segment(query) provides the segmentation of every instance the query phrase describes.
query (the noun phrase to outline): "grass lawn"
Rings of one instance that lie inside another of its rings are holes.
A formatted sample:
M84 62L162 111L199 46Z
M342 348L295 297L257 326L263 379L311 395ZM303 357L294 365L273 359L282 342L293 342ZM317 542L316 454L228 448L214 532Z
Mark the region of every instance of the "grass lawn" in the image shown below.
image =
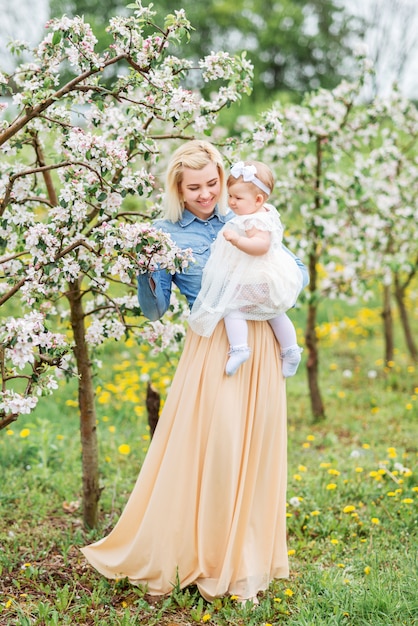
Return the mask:
M0 436L0 461L3 473L0 488L0 626L58 625L73 624L111 626L115 625L182 626L196 624L248 626L289 625L296 626L407 626L418 625L417 449L418 445L418 366L409 360L399 328L395 361L385 367L378 311L359 308L348 316L328 315L317 329L321 340L320 384L326 409L326 419L318 424L312 421L304 362L296 377L288 380L289 467L288 486L288 544L291 572L289 579L274 581L256 608L239 606L232 596L207 604L193 587L182 591L175 589L169 598L153 598L123 581L109 582L89 567L77 548L104 535L113 527L130 492L151 440L144 405L146 380L151 379L164 398L176 363L160 360L134 345L109 344L102 353L103 366L97 373L97 399L102 485L100 528L88 532L82 527L80 502L81 474L76 385L63 383L55 397L42 399L34 414L23 416Z

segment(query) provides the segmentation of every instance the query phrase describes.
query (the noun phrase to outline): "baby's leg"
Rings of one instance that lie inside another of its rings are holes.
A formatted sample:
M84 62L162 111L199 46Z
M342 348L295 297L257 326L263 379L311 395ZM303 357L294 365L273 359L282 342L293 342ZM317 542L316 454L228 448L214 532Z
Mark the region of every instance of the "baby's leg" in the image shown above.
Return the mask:
M297 337L295 328L289 317L284 312L269 321L276 338L280 344L281 348L281 357L283 361L282 370L283 376L286 377L293 376L296 372L301 359L301 354L302 350L297 344Z
M248 328L246 320L244 319L239 311L234 311L224 317L225 327L230 346L229 357L225 370L227 375L233 375L238 369L241 364L248 360L250 354L250 350L247 343L248 335Z
M273 318L268 321L272 328L276 338L280 344L282 351L288 348L293 347L297 344L297 337L295 327L285 312Z

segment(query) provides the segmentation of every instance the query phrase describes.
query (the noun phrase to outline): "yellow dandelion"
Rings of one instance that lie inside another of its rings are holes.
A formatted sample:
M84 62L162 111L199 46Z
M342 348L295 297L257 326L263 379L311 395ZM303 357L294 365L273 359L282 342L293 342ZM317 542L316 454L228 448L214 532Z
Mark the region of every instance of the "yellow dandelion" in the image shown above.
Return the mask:
M396 495L396 492L391 491L387 493L387 496L390 497L396 497L397 493Z
M118 448L119 453L123 455L129 455L131 451L131 449L129 445L127 444L121 444Z
M278 598L274 598L274 602L279 603L283 602L282 601L282 599L277 597Z
M364 443L363 445L362 443L362 448L365 449L370 449L370 445L368 443Z
M320 511L319 510L315 510L311 512L310 515L313 516L318 516L320 515Z
M411 410L413 407L414 406L410 403L409 403L405 405L405 409L407 410Z
M78 401L70 399L65 402L66 406L72 407L74 408L78 407Z
M294 549L289 549L288 552L288 556L293 556L296 552L296 550Z
M315 440L315 436L311 434L306 437L307 440L312 442L313 441Z
M333 371L337 370L338 369L338 365L335 363L331 363L329 367L330 370Z
M401 502L405 504L413 504L414 500L411 498L406 498L401 501Z
M371 571L371 570L370 566L366 566L364 569L364 573L367 575L369 575Z
M116 427L113 425L112 425L108 427L109 432L114 433L116 432Z
M302 447L306 449L310 448L310 443L308 442L304 442L302 445Z
M351 505L348 505L344 507L343 512L346 513L353 513L351 512L355 511L355 506Z
M288 588L284 590L284 595L290 597L294 595L294 592L289 588Z
M333 490L337 488L337 485L335 483L331 483L326 486L327 491L328 490Z
M338 568L342 568L342 570L345 566L346 565L342 563L338 563L337 566Z
M355 470L356 473L362 473L364 471L362 467L356 467Z
M417 492L418 492L418 486L414 486L412 489L412 491Z
M30 429L26 428L20 431L20 437L25 438L29 436L30 434Z
M294 480L299 481L303 480L302 479L302 476L299 474L294 474L293 476Z
M331 463L327 462L321 462L320 464L320 468L327 468L331 466Z
M208 622L211 618L211 614L207 613L202 617L202 621L204 622Z
M62 441L60 440L64 440L64 436L59 434L58 436L57 434L57 440Z
M14 431L12 429L9 429L6 431L6 435L10 436L14 434Z
M371 523L375 525L379 525L380 524L380 520L378 518L374 517L371 519Z
M346 393L343 391L338 391L337 396L342 399L346 397Z
M373 414L377 414L379 411L380 410L379 407L372 407L371 412Z
M328 474L336 476L339 476L340 475L340 471L339 471L335 469L331 468L332 469L328 469Z
M339 540L334 538L329 541L334 545L337 545L339 542Z

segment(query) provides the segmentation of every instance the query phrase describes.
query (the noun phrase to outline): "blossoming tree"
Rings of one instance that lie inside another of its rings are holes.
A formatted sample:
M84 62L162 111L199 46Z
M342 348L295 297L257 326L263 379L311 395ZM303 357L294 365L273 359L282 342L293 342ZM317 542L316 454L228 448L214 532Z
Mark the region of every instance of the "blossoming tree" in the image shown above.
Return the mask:
M382 315L387 319L388 303L395 293L400 309L410 354L416 359L405 303L405 293L418 271L417 194L417 109L413 104L395 94L391 100L384 101L377 100L367 106L359 104L359 95L371 66L364 55L359 53L360 69L358 80L352 83L343 82L333 91L322 90L307 95L301 105L282 106L278 104L262 115L251 133L254 146L259 148L261 157L278 173L276 208L291 215L287 243L309 264L310 282L307 292L307 316L305 337L308 354L307 366L312 412L316 419L324 418L325 410L319 384L319 342L316 332L318 309L329 299L342 298L352 303L368 297L377 285L384 285ZM392 359L390 323L385 321L386 361ZM243 128L243 141L247 131ZM283 131L278 142L281 127Z
M96 525L100 492L92 364L94 348L109 337L117 339L141 326L134 283L137 273L158 266L174 273L193 261L190 252L177 249L169 238L148 224L158 200L158 183L151 172L164 157L168 140L186 140L211 129L220 110L234 102L250 90L252 66L244 57L234 57L222 52L205 57L196 65L172 55L172 45L189 35L191 27L182 9L166 17L163 26L153 23L154 13L137 0L129 17L112 19L108 28L114 42L101 56L95 53L96 38L82 18L53 20L47 24L48 34L32 53L32 60L18 67L12 75L0 74L2 89L11 91L12 105L8 112L5 101L0 105L3 118L0 129L0 261L2 318L0 324L0 429L34 408L40 394L52 392L57 387L54 367L69 373L73 366L78 377L83 476L83 517L89 527ZM209 97L184 87L184 81L195 72L203 85L213 86ZM67 84L61 84L61 73L69 63L78 75ZM106 70L115 65L118 71L110 80ZM141 201L128 203L130 195Z

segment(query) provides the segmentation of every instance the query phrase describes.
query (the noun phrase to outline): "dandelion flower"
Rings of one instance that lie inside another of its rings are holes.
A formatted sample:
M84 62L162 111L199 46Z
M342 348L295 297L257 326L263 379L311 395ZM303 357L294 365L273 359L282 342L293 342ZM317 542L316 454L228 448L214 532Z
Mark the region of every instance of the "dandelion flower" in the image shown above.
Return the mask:
M412 498L406 498L402 500L402 503L407 504L412 504L414 502Z
M337 488L337 485L335 483L331 483L326 486L327 491L328 490L333 490Z
M20 431L20 437L25 438L29 436L30 434L30 429L26 428Z
M296 550L294 549L289 549L288 552L288 556L293 556L296 552Z
M202 621L204 622L208 622L211 618L211 614L207 613L202 617Z
M364 573L367 575L369 575L371 571L371 568L368 566L367 565L364 569Z
M379 525L380 524L380 520L378 518L374 517L371 519L371 523L375 525Z
M344 507L343 512L346 513L353 513L351 512L355 511L355 506L351 505L348 505Z
M119 453L123 455L129 455L131 451L131 449L129 445L127 444L121 444L118 448Z
M284 590L284 595L288 596L289 597L293 596L294 594L294 592L289 588L288 588Z
M331 539L330 541L333 545L337 545L339 542L339 540L337 539Z

